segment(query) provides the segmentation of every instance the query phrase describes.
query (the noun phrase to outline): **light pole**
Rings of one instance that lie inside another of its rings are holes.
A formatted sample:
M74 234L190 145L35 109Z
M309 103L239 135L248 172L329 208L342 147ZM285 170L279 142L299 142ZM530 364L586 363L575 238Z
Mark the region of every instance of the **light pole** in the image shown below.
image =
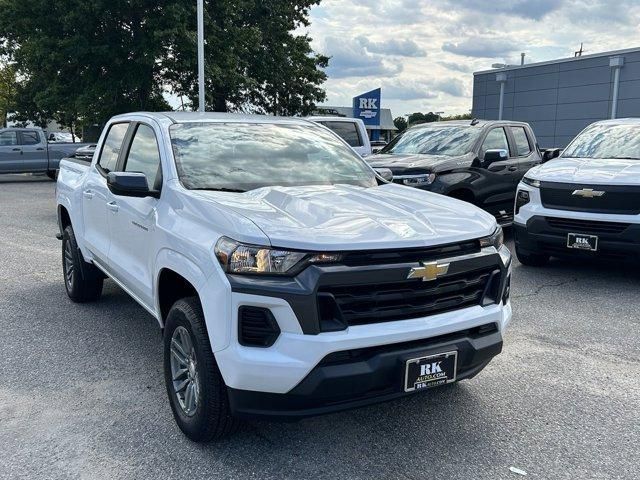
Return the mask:
M198 95L199 103L198 112L205 112L205 100L204 77L204 30L203 9L204 11L203 2L205 0L197 0L197 44L198 66Z
M440 112L435 112L433 113L437 115L437 121L439 122L441 119L441 115L445 112L443 111L438 111Z

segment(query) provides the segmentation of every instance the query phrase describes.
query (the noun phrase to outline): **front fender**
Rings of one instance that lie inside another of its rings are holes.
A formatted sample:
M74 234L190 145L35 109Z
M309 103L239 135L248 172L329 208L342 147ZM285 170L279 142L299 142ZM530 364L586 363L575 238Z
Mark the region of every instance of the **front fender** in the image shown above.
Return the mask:
M203 310L207 329L212 350L214 352L224 349L228 345L230 337L231 299L231 289L230 285L221 269L215 269L211 272L206 272L190 259L184 255L172 249L164 248L159 251L156 260L156 272L154 286L156 311L160 313L159 284L159 276L163 269L169 269L185 278L195 289L198 294ZM164 320L158 315L162 327Z

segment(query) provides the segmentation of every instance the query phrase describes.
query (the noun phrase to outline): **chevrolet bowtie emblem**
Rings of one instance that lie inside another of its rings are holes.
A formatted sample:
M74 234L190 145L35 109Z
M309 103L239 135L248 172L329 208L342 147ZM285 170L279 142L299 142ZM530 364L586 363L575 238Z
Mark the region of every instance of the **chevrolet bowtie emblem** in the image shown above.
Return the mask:
M420 278L424 281L430 281L434 280L440 276L445 275L448 271L450 263L439 264L438 262L423 262L423 265L420 267L413 267L410 271L407 277L409 279Z
M604 195L606 191L601 191L595 190L588 188L584 188L580 190L574 190L572 194L572 195L576 196L580 196L584 198L589 198L600 197Z

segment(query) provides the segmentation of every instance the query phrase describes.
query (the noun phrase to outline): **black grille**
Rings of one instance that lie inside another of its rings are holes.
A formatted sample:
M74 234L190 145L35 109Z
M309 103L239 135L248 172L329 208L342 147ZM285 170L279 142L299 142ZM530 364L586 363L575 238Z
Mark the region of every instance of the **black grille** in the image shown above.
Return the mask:
M500 270L493 267L448 276L432 281L413 280L391 283L341 286L337 287L323 287L318 294L319 313L322 323L330 324L334 322L349 326L420 317L468 307L476 305L484 305L497 302L500 279Z
M566 184L562 183L542 182L540 191L542 204L546 208L597 213L606 213L635 215L640 214L640 186L600 185ZM604 195L590 198L573 194L576 190L591 189L595 191L604 191Z
M553 228L560 229L564 231L569 231L575 233L611 234L619 234L625 231L630 225L626 223L608 222L593 221L570 219L562 218L546 217L547 223Z
M244 346L263 347L268 347L272 345L280 334L280 330L278 325L270 310L261 307L241 306L238 311L238 327L239 343Z

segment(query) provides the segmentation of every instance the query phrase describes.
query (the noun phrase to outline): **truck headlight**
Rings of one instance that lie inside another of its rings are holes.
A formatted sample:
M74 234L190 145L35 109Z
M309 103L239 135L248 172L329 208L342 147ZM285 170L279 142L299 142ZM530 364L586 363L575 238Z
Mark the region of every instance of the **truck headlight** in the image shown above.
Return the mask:
M436 176L435 172L430 174L407 175L396 177L402 180L403 185L416 187L426 185L431 185L435 180Z
M502 227L498 225L494 233L486 237L480 238L480 245L482 248L494 246L496 250L500 250L500 248L504 242L504 236L503 232Z
M524 176L522 180L523 182L524 183L533 187L539 188L541 184L539 180L536 180L526 176Z
M316 253L275 249L263 246L243 244L227 237L221 237L216 244L214 252L224 271L228 273L249 274L290 275L298 272L310 264L338 262L341 258L341 254L335 253Z

